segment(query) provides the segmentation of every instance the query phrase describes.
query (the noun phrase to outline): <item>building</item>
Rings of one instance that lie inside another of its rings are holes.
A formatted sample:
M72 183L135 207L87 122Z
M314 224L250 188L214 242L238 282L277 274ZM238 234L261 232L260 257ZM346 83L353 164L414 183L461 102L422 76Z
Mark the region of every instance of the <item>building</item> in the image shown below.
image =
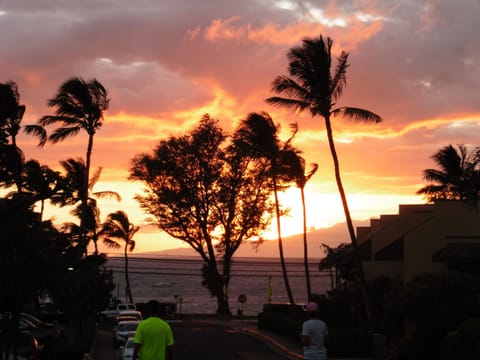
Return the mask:
M400 205L398 215L382 215L377 219L372 219L369 226L357 227L357 237L363 260L365 273L368 282L382 275L406 283L417 275L424 273L435 273L445 271L449 269L459 269L470 270L480 268L480 214L473 208L461 202L453 201L443 201L430 204Z

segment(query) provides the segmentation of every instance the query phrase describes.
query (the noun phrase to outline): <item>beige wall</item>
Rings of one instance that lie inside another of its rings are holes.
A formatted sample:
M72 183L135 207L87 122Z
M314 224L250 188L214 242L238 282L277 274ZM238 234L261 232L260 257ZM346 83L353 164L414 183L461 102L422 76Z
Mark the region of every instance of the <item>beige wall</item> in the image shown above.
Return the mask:
M395 277L400 275L405 283L417 275L426 272L439 272L448 269L445 264L432 261L432 255L446 246L453 243L466 243L471 242L480 243L480 216L473 210L457 202L440 202L434 204L416 205L400 205L398 215L382 216L378 219L372 219L370 228L363 227L357 231L359 243L370 239L372 243L372 258L379 251L398 239L403 239L403 261L369 261L364 263L367 279L371 280L380 275Z

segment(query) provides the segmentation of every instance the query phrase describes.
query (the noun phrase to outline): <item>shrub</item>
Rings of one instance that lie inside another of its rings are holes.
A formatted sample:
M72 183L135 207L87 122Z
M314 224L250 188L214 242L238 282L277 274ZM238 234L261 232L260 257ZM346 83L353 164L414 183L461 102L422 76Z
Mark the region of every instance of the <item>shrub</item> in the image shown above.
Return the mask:
M371 354L371 339L368 330L356 328L333 328L329 330L329 340L327 347L329 357L338 358L368 358Z
M298 305L282 304L275 303L271 304L264 304L262 312L258 314L258 325L259 329L273 331L279 334L284 335L296 342L300 342L300 336L302 324L306 319L306 314L302 306Z

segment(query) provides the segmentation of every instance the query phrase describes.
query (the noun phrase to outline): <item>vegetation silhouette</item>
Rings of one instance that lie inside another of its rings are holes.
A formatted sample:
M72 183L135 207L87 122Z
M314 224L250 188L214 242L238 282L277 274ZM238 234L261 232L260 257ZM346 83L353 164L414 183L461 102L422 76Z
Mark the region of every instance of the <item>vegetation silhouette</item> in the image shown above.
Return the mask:
M480 190L480 147L475 147L469 151L465 145L458 145L456 149L453 145L449 145L442 148L431 157L439 167L437 170L432 168L423 170L424 180L431 182L417 191L417 194L423 195L430 202L434 202L440 200L457 200L464 201L477 209Z
M85 253L87 252L86 226L88 206L88 185L90 178L91 156L92 156L94 135L103 126L103 113L108 109L109 101L107 91L101 83L95 79L87 81L79 77L74 77L64 82L59 89L56 95L48 101L48 105L54 109L55 115L44 115L38 122L42 126L56 125L58 126L48 138L53 143L61 142L67 138L77 135L82 130L86 132L88 136L88 140L85 160L86 158L83 186L80 193L82 211L80 225L82 246Z
M108 247L117 249L122 246L115 240L119 240L124 242L123 250L125 262L124 269L127 293L130 303L134 303L129 279L128 258L128 252L132 252L134 250L136 243L133 239L134 235L138 232L139 227L131 223L126 212L119 210L108 215L106 220L102 225L99 234L103 239L104 242Z
M103 191L94 191L95 186L99 180L103 168L99 166L91 176L87 185L87 205L85 209L83 205L82 192L85 187L84 183L86 170L86 165L82 158L74 159L71 158L60 162L65 174L63 178L62 197L57 196L55 200L59 204L74 206L72 214L79 218L81 222L84 221L84 228L75 224L69 223L67 228L73 233L76 233L80 248L86 255L87 249L82 247L88 246L91 241L94 245L94 254L98 254L98 230L100 226L100 210L97 205L97 199L113 199L120 202L121 198L120 194L114 191L107 190ZM82 241L82 234L86 237Z
M307 234L307 214L306 210L305 187L307 183L316 172L318 169L318 164L314 163L310 165L310 170L306 173L306 161L300 154L300 150L292 147L292 149L283 152L282 157L282 163L287 164L285 167L296 185L299 189L302 203L303 229L303 255L305 275L307 295L307 299L310 299L312 295L312 291L310 277L308 249Z
M17 84L12 81L0 84L0 186L8 191L0 200L0 249L0 310L2 314L1 331L7 345L1 349L7 359L18 328L20 312L27 306L38 309L38 295L48 294L59 311L64 313L67 326L65 345L81 353L90 348L97 310L107 307L114 287L112 272L104 269L106 256L98 253L97 240L102 237L107 245L115 246L117 239L124 242L125 272L129 300L133 302L128 275L128 251L133 251L135 244L133 237L138 230L122 210L109 214L105 223L100 224L100 212L95 197L101 195L120 197L114 192L93 193L93 186L99 179L101 167L91 175L91 161L94 137L103 124L103 115L109 105L107 90L95 79L87 81L75 76L63 83L58 92L48 103L54 110L54 115L43 116L35 125L22 125L27 108L21 101ZM132 159L130 179L143 181L146 192L136 197L143 209L152 216L152 221L168 234L189 244L203 259L202 283L217 300L217 314L230 315L228 290L233 256L240 245L251 239L262 241L262 234L276 214L279 251L286 291L290 302L294 303L284 259L280 221L286 210L280 207L278 192L295 183L301 191L303 209L304 259L308 299L313 298L309 277L304 187L319 167L314 163L308 173L300 151L291 144L298 129L294 124L292 136L284 143L278 138L279 129L267 112L249 114L231 135L226 134L208 114L203 117L196 128L185 135L162 140L152 154L140 154ZM332 39L320 37L313 39L304 39L301 46L292 48L288 53L290 77L280 75L272 82L272 90L281 95L268 98L267 103L302 111L309 109L312 117L321 116L324 120L338 188L341 197L351 241L336 248L325 246L326 256L319 264L319 269L330 269L332 290L328 295L336 307L345 324L354 324L345 309L357 307L359 299L353 298L353 285L358 278L362 287L363 303L370 330L373 322L368 289L373 299L376 322L383 321L383 329L393 336L406 319L415 323L416 331L410 344L410 353L425 358L445 334L446 325L435 323L445 313L454 315L453 324L468 313L459 308L465 304L476 308L468 314L478 316L478 266L458 268L468 275L449 272L439 275L424 274L408 284L396 285L381 279L367 286L340 172L339 162L335 147L331 119L338 116L374 123L382 121L381 117L364 109L336 106L346 84L348 53L342 52L333 71L331 61ZM477 206L480 188L480 151L477 146L470 153L465 145L448 145L432 156L439 169L424 169L424 180L432 183L417 191L430 201L457 200ZM49 139L53 144L84 131L88 134L85 162L80 158L61 161L63 172L55 171L33 159L27 160L16 142L20 129L38 137L40 147ZM59 227L50 220L42 219L46 200L55 206L71 206L81 224L67 223ZM94 254L88 256L87 247L90 241L94 241ZM45 128L56 124L57 128L48 138ZM454 313L448 311L460 297Z
M20 104L18 90L15 83L11 82L6 85L0 83L0 186L9 190L0 201L0 220L2 228L0 263L0 311L3 319L8 319L1 322L2 343L1 353L8 358L10 352L15 353L14 345L20 318L18 314L26 308L39 312L39 295L48 294L58 310L64 314L66 323L65 339L59 339L59 351L66 354L83 353L90 347L95 323L95 310L107 307L113 288L112 272L102 269L106 259L105 255L83 256L84 252L78 252L79 242L74 233L65 232L50 220L43 220L44 201L48 201L55 205L63 206L75 203L75 194L80 194L82 189L72 189L72 185L79 185L82 181L73 182L59 172L55 171L33 159L25 161L23 153L16 143L16 136L22 127L25 132L40 136L40 145L44 144L46 133L42 125L21 125L26 106ZM44 348L47 357L53 356L51 344ZM39 212L34 206L37 202L41 203ZM3 91L9 87L11 91Z
M237 129L237 133L241 134L240 138L242 143L241 146L247 149L255 157L267 160L275 202L275 208L279 253L284 282L288 298L291 304L295 303L288 276L285 260L281 230L281 213L278 192L282 182L288 182L292 180L293 176L288 168L291 164L284 162L285 154L293 150L291 142L295 135L297 128L293 125L293 132L289 139L284 143L281 142L278 135L278 126L274 124L273 119L265 112L261 113L251 113L242 121Z
M348 53L343 50L338 58L337 66L332 70L331 49L334 42L329 38L317 37L319 38L304 39L301 46L292 48L286 55L289 61L288 70L290 77L282 76L275 78L272 84L272 90L277 93L286 95L287 97L274 96L265 100L270 104L295 109L298 113L308 109L313 117L318 116L323 117L325 125L329 146L334 166L335 177L343 208L352 245L356 254L359 271L359 280L362 290L368 322L372 325L371 311L369 303L368 288L365 277L359 248L341 176L339 162L334 140L332 126L332 117L341 116L355 120L373 123L377 123L382 120L380 116L365 109L350 107L335 107L337 102L343 93L346 82L346 71L348 67Z
M217 300L217 313L221 315L230 315L228 292L232 259L239 246L249 239L259 238L268 225L272 206L269 196L271 189L269 182L269 174L266 161L252 156L250 150L242 146L242 134L237 131L229 138L219 126L217 121L205 114L200 121L198 126L185 135L161 140L155 150L150 154L139 154L131 161L130 179L140 181L145 185L144 194L135 196L141 207L152 216L152 222L172 237L184 241L196 251L203 261L202 273L203 279L202 283Z

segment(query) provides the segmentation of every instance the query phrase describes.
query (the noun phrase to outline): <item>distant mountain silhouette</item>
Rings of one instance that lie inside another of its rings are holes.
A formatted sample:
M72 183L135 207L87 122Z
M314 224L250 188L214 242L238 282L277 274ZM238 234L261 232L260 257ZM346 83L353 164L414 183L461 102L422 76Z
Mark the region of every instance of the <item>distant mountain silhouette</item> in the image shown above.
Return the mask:
M338 223L331 227L318 229L309 232L307 236L309 255L309 259L319 259L324 257L324 253L321 246L323 243L328 245L334 247L342 243L350 243L350 239L346 223ZM261 245L256 248L249 244L242 244L235 254L235 257L265 257L274 258L278 257L278 243L275 238L271 240L267 240ZM303 234L297 234L295 235L283 238L284 252L286 258L303 258ZM165 256L172 257L183 257L198 256L193 249L189 248L180 248L132 254L132 256L138 256L161 257ZM368 219L363 221L354 221L354 226L364 226L370 224Z

